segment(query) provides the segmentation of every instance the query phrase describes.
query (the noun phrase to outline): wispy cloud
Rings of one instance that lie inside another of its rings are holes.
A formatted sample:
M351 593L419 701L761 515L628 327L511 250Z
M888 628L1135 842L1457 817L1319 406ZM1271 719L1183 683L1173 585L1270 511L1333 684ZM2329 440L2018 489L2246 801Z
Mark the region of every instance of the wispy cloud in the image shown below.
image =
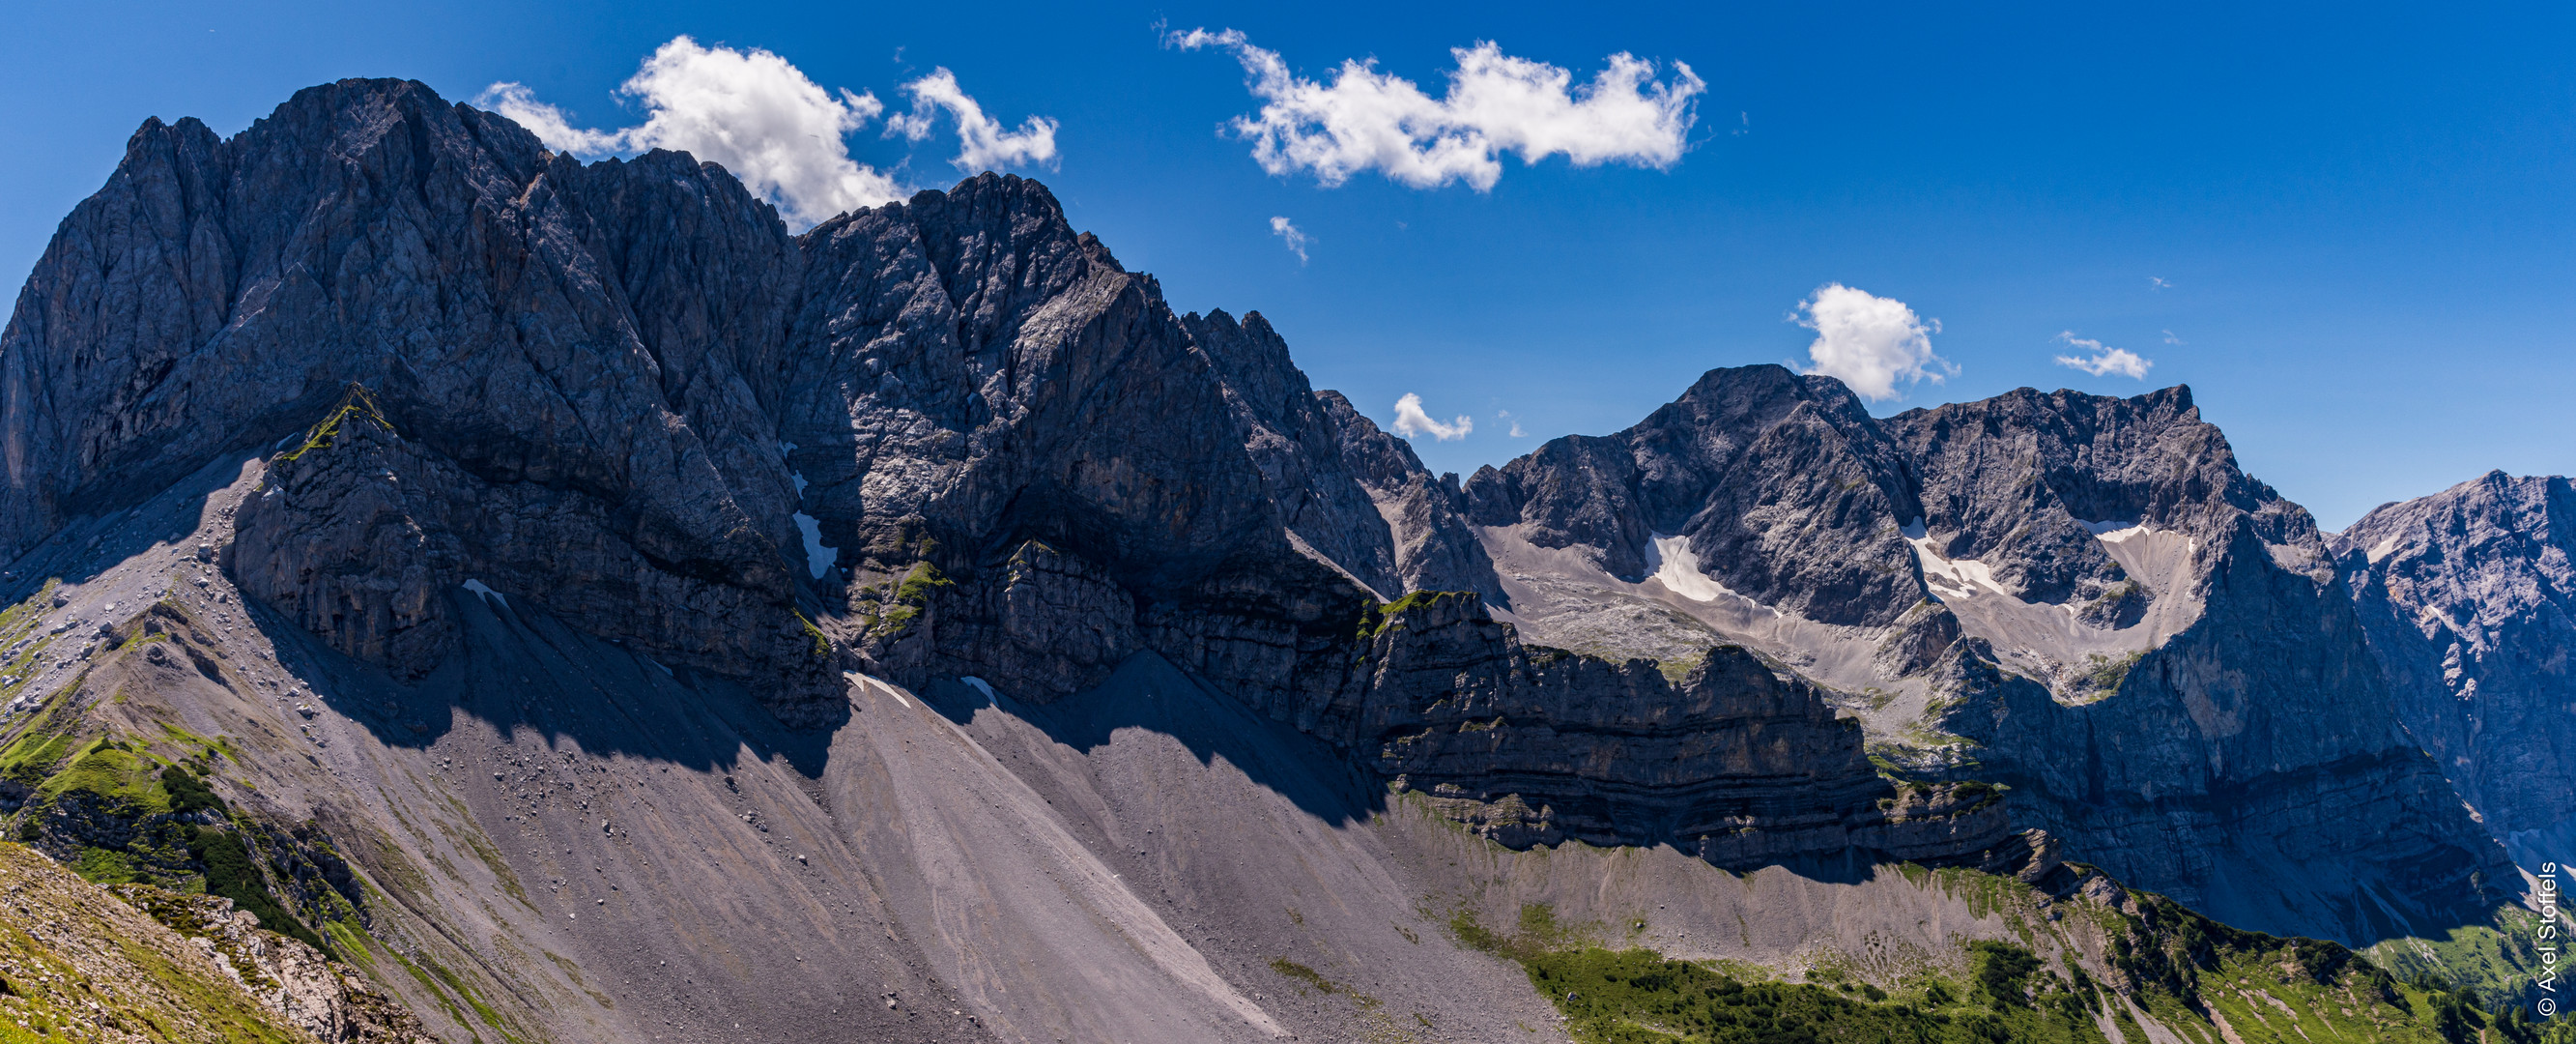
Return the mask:
M2173 284L2161 277L2157 276L2148 276L2148 280L2153 288L2157 290L2171 289Z
M1018 165L1052 164L1058 157L1054 136L1060 124L1050 117L1028 116L1017 132L1005 130L999 122L989 117L975 100L960 89L954 74L939 66L931 74L904 85L903 90L914 98L913 112L888 117L887 133L920 142L931 132L936 110L946 110L957 123L962 152L950 162L968 172Z
M2143 381L2153 363L2125 349L2107 347L2099 340L2077 337L2070 331L2063 331L2055 338L2077 350L2090 353L2085 356L2058 355L2055 360L2058 364L2082 371L2098 377L2115 374Z
M1309 237L1294 225L1289 218L1282 216L1273 216L1269 222L1273 234L1281 237L1287 246L1299 259L1301 265L1306 263L1308 259L1307 246L1310 241Z
M1529 436L1518 419L1509 411L1497 411L1497 419L1505 421L1509 425L1508 436L1514 438L1521 438Z
M1492 41L1452 50L1456 63L1445 96L1434 100L1410 80L1377 71L1372 60L1345 60L1327 83L1296 76L1278 53L1252 45L1239 30L1166 32L1165 45L1186 50L1215 47L1231 52L1250 76L1250 92L1264 103L1257 115L1236 118L1232 129L1254 142L1253 157L1272 175L1307 171L1325 186L1339 186L1355 174L1373 169L1408 187L1431 188L1462 180L1482 192L1500 178L1502 153L1518 153L1525 164L1562 154L1578 167L1617 162L1665 170L1680 160L1704 84L1685 63L1674 61L1670 80L1658 79L1656 64L1621 52L1587 84L1577 88L1568 69L1507 55Z
M527 86L512 82L494 83L473 102L518 122L551 148L589 158L667 148L720 164L757 194L773 202L792 226L808 227L839 213L893 201L906 193L893 177L850 156L845 137L883 114L884 106L872 93L825 90L784 58L767 50L704 46L682 35L659 47L617 91L642 103L647 119L637 126L605 131L575 127L559 107L537 100ZM962 149L956 164L970 168L1055 160L1054 120L1031 116L1017 132L1006 132L958 88L953 74L942 68L903 87L915 100L915 112L888 120L890 131L917 141L928 133L931 112L944 108L958 120Z
M2163 339L2163 343L2172 346L2180 346L2187 343L2181 339L2172 331L2168 329L2162 331Z
M1427 434L1439 441L1453 441L1462 439L1473 430L1472 418L1462 415L1445 424L1429 416L1424 409L1419 394L1406 393L1395 403L1396 417L1393 427L1398 434L1409 438Z
M1813 365L1804 372L1836 377L1861 396L1876 401L1897 398L1896 381L1942 383L1957 367L1933 353L1928 336L1939 331L1938 320L1923 320L1905 303L1833 282L1819 289L1799 307L1804 316L1794 320L1819 334L1808 349Z

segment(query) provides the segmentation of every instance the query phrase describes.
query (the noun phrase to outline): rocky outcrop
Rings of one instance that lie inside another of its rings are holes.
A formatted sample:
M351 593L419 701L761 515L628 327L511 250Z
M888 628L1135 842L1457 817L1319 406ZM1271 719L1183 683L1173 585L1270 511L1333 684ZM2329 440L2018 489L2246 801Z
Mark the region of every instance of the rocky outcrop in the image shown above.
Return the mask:
M431 1044L420 1020L399 1003L368 987L348 968L293 939L257 928L250 915L234 911L228 900L134 885L102 890L20 845L0 844L0 921L12 940L0 949L0 995L15 1026L43 1035L82 1036L95 1039L209 1042L316 1040L330 1044Z
M858 652L875 668L907 681L972 673L1041 703L1098 683L1125 653L1149 646L1236 689L1294 688L1303 658L1327 658L1324 638L1381 587L1401 594L1388 528L1346 470L1332 427L1266 321L1174 315L1151 278L1126 272L1098 241L1072 231L1054 198L1034 181L990 176L826 222L803 238L809 261L796 343L804 345L781 431L804 489L802 507L850 576L845 600ZM1036 599L1065 611L1039 616L1010 608ZM1091 635L1059 656L1057 634Z
M112 887L111 892L197 945L227 979L279 1016L326 1044L433 1044L434 1040L408 1008L369 987L356 973L299 940L261 928L252 914L235 910L232 901L221 897L175 893L141 884Z
M815 628L793 608L728 579L675 570L622 537L611 506L594 497L533 482L489 483L444 454L398 433L361 389L270 464L261 488L236 514L236 536L226 564L242 588L345 652L417 681L457 651L459 599L490 598L495 608L541 609L676 663L770 681L760 690L780 716L807 722L829 721L840 687L828 647L817 649Z
M2576 723L2566 712L2576 696L2568 662L2576 640L2576 484L2563 477L2514 477L2494 472L2431 496L2379 507L2333 538L2333 548L2375 655L2388 673L2401 721L2497 837L2532 848L2531 860L2564 858L2570 807L2576 805L2576 767L2566 756L2576 748Z

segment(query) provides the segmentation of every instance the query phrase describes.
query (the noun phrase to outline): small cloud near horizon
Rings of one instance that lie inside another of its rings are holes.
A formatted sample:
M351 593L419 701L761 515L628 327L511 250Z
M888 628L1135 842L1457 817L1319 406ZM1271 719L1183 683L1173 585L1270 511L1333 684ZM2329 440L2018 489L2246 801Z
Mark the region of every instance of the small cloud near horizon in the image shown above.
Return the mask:
M2171 289L2173 284L2161 277L2155 276L2148 276L2148 280L2153 288L2159 290Z
M1296 76L1279 53L1253 45L1241 30L1164 32L1163 45L1185 51L1214 47L1231 53L1248 74L1250 92L1263 103L1257 115L1237 117L1230 128L1253 143L1254 159L1271 175L1310 172L1324 187L1338 187L1356 173L1374 170L1401 184L1426 190L1462 180L1479 192L1490 190L1502 173L1501 155L1516 152L1527 165L1561 154L1577 167L1617 162L1664 171L1680 161L1705 83L1684 62L1672 61L1670 80L1658 79L1657 64L1620 51L1587 85L1574 86L1571 71L1543 62L1506 55L1492 40L1454 49L1447 93L1436 100L1410 80L1376 70L1374 60L1345 59L1326 82Z
M1438 441L1455 441L1463 438L1473 430L1472 418L1461 414L1449 423L1443 423L1427 415L1418 393L1404 393L1395 404L1396 418L1392 427L1398 434L1409 438L1428 434Z
M902 86L915 99L913 113L890 116L885 134L917 142L929 136L937 109L947 111L958 125L961 153L950 162L968 173L1007 166L1040 164L1052 166L1058 157L1054 136L1060 124L1055 118L1028 116L1017 132L1004 130L999 122L986 115L979 103L960 89L954 74L944 67L935 67L931 74Z
M1812 363L1803 373L1835 377L1863 397L1878 402L1900 396L1894 385L1901 379L1909 384L1927 380L1937 384L1959 371L1957 366L1933 353L1928 335L1939 332L1939 320L1923 320L1907 304L1834 282L1818 289L1798 307L1803 317L1792 315L1792 320L1818 334L1808 349Z
M1529 437L1527 433L1518 419L1509 411L1497 411L1497 418L1508 424L1508 437L1517 438Z
M1311 240L1305 233L1294 225L1289 218L1282 216L1273 216L1269 222L1273 234L1282 238L1288 249L1296 255L1302 266L1308 262L1307 247Z
M2100 340L2076 337L2072 331L2063 331L2055 338L2073 348L2092 354L2085 356L2058 355L2054 360L2057 364L2079 370L2098 377L2115 374L2144 381L2153 362L2125 349L2105 346Z

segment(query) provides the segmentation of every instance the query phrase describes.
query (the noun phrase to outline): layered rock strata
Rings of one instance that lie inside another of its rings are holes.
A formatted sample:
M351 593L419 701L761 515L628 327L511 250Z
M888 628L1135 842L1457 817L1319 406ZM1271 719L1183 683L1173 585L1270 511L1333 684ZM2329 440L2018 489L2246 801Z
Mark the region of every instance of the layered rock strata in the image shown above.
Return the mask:
M1398 791L1419 791L1444 813L1513 848L1573 839L1600 846L1668 844L1718 865L1737 869L1861 848L1905 859L1956 861L2003 845L2009 832L1998 793L1983 785L1898 787L1876 774L1863 753L1859 723L1839 718L1809 683L1764 664L1740 646L1717 647L1677 680L1642 659L1619 664L1523 644L1470 593L1416 595L1389 608L1371 629L1356 682L1316 718L1315 726L1365 751Z

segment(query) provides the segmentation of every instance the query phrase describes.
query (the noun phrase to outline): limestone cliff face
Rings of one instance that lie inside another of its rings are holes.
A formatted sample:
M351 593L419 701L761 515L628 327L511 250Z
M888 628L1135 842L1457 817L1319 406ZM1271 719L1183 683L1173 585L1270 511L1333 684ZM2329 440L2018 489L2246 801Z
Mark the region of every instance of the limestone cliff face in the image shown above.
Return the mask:
M2571 804L2576 804L2576 767L2566 755L2576 748L2576 725L2567 712L2576 699L2568 658L2576 643L2576 565L2576 484L2563 477L2514 477L2494 472L2431 496L2379 507L2334 538L2333 545L2374 653L2387 670L2403 723L2491 830L2533 861L2564 858Z

